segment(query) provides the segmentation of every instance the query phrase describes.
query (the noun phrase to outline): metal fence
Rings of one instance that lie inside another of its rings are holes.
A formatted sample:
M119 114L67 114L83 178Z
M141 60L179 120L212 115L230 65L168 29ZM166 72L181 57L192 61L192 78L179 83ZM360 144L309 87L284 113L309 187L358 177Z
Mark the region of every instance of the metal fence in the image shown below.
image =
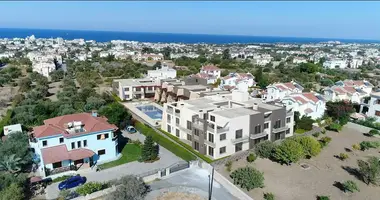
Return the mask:
M183 163L179 163L176 165L169 168L170 173L172 173L185 169L189 168L189 163L187 162Z

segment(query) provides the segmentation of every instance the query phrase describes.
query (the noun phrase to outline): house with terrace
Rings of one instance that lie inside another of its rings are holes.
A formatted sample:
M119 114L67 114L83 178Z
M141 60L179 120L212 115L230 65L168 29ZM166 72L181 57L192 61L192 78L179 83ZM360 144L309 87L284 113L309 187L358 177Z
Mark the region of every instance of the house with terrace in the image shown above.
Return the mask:
M107 118L97 116L96 112L91 113L82 113L66 115L44 120L44 125L33 127L33 130L30 134L30 139L29 143L34 153L35 162L39 163L37 169L41 176L48 176L68 171L81 169L91 167L100 163L111 161L117 159L119 155L117 135L115 132L117 127L107 122Z
M300 117L305 116L310 116L313 120L324 117L323 116L326 108L326 103L324 99L321 94L315 93L310 93L295 93L288 95L284 97L281 103L285 106L286 106L287 110L290 110L294 112L298 112L300 113Z
M275 83L267 86L267 88L266 92L262 97L262 99L266 102L270 102L278 100L281 100L286 96L293 93L302 93L302 92L304 88L299 84L293 81L285 83Z
M252 87L256 85L256 83L254 79L254 76L250 73L230 73L230 74L222 78L221 81L220 88L223 89L227 90L238 89L242 91L247 92L249 87Z
M356 81L350 80L343 80L345 81L340 81L336 82L334 86L328 87L323 90L324 92L324 98L328 101L340 101L344 100L353 102L354 103L359 103L363 102L363 99L370 96L371 93L373 88L373 85L369 82L365 80Z

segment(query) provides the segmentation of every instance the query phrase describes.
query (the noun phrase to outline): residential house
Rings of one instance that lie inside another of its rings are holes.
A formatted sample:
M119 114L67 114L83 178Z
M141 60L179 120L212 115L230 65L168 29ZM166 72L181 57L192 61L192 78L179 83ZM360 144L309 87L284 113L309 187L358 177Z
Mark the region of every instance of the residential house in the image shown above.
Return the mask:
M161 69L152 70L148 70L147 76L149 77L147 78L167 79L171 79L176 78L177 74L176 75L176 70L168 67L167 65L163 64L161 68Z
M221 70L217 67L214 65L205 65L207 66L202 66L201 70L200 68L200 73L202 74L206 74L211 75L217 78L220 78L221 76Z
M107 122L107 118L97 116L96 112L91 113L83 113L66 115L44 120L44 125L33 127L33 131L30 135L30 145L35 155L36 161L38 161L38 171L43 176L48 176L66 171L75 170L79 168L88 168L100 163L106 162L117 159L119 154L118 147L118 142L116 133L117 127Z
M161 128L191 146L200 153L212 159L217 159L250 149L262 141L269 140L276 141L293 135L293 112L287 111L285 107L267 104L263 103L261 99L250 98L248 92L234 91L229 94L215 94L196 99L186 100L164 104L163 114Z
M365 80L354 81L352 80L343 80L345 81L340 81L336 82L334 86L330 87L326 87L323 91L324 91L324 98L328 101L340 101L345 100L350 101L354 103L361 103L364 97L369 97L371 92L372 92L373 85L369 82Z
M323 65L324 68L335 69L335 68L344 69L346 68L348 64L346 60L341 60L338 59L334 60L329 60L324 62Z
M370 95L371 99L369 101L369 105L367 115L369 117L375 117L377 122L380 122L380 92L375 92Z
M256 85L256 81L255 83L254 76L250 73L230 73L229 75L222 78L221 81L220 88L223 89L227 90L238 89L238 90L248 92L248 88Z
M326 103L324 99L321 94L315 93L309 92L311 93L295 93L288 95L283 98L281 103L289 110L296 112L296 111L300 113L300 117L305 116L310 117L315 120L315 119L322 118L326 109Z
M278 100L282 100L284 97L293 93L302 93L302 92L304 88L299 84L293 81L285 83L276 83L268 85L266 89L267 89L266 94L265 93L262 97L264 101L269 102Z
M142 99L147 98L153 98L155 94L155 89L161 85L161 80L159 79L154 79L145 78L141 79L115 79L112 84L113 92L118 95L118 97L122 100Z

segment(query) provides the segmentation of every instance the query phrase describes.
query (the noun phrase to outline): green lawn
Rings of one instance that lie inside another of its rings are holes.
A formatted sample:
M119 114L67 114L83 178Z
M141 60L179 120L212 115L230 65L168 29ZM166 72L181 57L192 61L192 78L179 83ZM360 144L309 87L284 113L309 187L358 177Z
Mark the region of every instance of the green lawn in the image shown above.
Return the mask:
M100 168L105 169L113 167L124 164L130 162L138 160L141 154L141 148L139 145L135 144L126 144L123 149L121 153L122 153L122 156L117 160L106 163L100 165Z
M302 129L297 129L296 128L295 133L300 134L302 134L306 132L306 130Z

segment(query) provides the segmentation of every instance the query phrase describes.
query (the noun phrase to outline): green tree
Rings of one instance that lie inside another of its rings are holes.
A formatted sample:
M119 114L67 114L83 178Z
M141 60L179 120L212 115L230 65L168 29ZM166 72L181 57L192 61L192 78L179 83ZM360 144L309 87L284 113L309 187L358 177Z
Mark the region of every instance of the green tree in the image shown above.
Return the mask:
M224 51L223 49L222 55L222 59L227 60L231 58L230 53L230 51L227 47Z
M375 157L371 156L373 157L369 157L367 161L359 160L357 161L359 169L359 173L360 173L362 179L367 185L371 183L375 185L380 185L380 162L379 158Z
M316 156L320 153L321 149L321 146L319 142L314 138L310 136L300 136L292 138L293 139L301 145L304 151L304 155L312 157L312 156Z
M115 183L115 185L119 185L116 189L116 191L109 194L106 199L109 200L144 200L145 195L146 195L149 190L149 186L145 184L145 183L142 179L129 175L123 177Z
M304 157L304 151L302 145L298 143L292 139L285 139L276 149L274 154L273 155L276 161L289 165L290 164L298 161L302 158Z
M89 111L94 110L98 110L98 109L106 104L106 101L104 99L92 96L87 98L86 103L84 107L84 110L88 112Z
M149 161L157 159L158 155L158 148L155 144L152 136L148 135L145 140L144 143L143 148L142 146L141 157L142 161Z
M171 54L171 48L169 47L164 47L162 53L164 57L165 60L170 60Z
M24 78L20 80L18 86L19 84L19 91L22 92L26 92L30 90L31 88L31 86L32 82L30 78L26 77L27 78Z
M64 71L61 69L57 70L56 70L50 73L51 80L54 82L57 82L64 78Z
M352 193L356 191L360 192L360 190L356 183L353 181L349 180L344 182L343 181L342 185L345 192L350 192Z
M296 121L296 127L300 129L303 129L307 131L312 130L313 125L312 125L314 122L314 120L310 118L312 117L302 116L302 118Z
M0 191L0 200L23 200L25 198L23 188L18 185L19 184L12 183L11 185L3 190Z
M156 68L160 69L162 65L160 61L158 61L154 64L153 68L158 69Z
M22 170L22 165L26 164L26 161L22 160L22 158L18 157L17 158L15 154L10 154L12 155L5 155L1 158L0 163L0 171L5 171L9 172L13 174L18 173Z
M108 118L108 122L114 124L120 128L125 128L126 123L131 119L131 115L129 114L124 106L116 102L108 105L104 106L99 109L99 114L107 117Z
M239 185L240 187L245 189L249 191L256 188L260 188L264 187L264 178L263 173L251 167L246 166L248 167L242 168L240 168L231 173L230 177L233 179L235 185Z
M262 142L261 142L257 145L256 145L255 149L255 153L259 156L263 158L270 158L272 155L276 147L276 145L271 141L267 140Z
M354 112L355 111L352 103L343 101L337 102L332 102L330 101L326 103L326 114L331 117L334 119L332 120L339 120L344 118L348 118L350 114Z
M29 147L28 138L27 134L20 132L15 132L17 133L12 133L12 136L8 137L6 141L0 141L0 160L2 168L5 169L9 168L11 170L6 170L9 171L20 171L19 168L23 169L27 167L27 165L31 163L31 154L29 150ZM24 115L26 114L24 113L20 113ZM9 165L7 163L8 161ZM9 154L12 153L11 155Z

